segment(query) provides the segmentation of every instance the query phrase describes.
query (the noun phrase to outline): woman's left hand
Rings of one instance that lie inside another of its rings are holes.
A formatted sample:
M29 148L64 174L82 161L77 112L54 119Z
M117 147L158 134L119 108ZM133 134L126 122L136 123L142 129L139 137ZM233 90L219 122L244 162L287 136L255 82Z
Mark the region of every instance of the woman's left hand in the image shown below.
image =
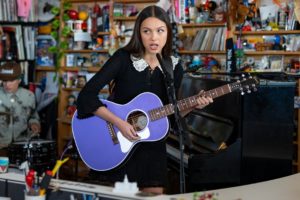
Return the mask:
M196 108L198 109L202 109L206 106L213 102L213 99L210 97L205 96L203 95L204 91L203 90L199 92L199 97L197 99L198 106L197 104Z

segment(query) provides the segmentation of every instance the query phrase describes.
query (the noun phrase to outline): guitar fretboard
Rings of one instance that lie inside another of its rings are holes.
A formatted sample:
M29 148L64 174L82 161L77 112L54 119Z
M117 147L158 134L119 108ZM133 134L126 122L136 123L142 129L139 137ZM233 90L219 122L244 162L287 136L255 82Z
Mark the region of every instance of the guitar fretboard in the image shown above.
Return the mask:
M240 84L238 83L230 83L232 84L227 84L222 86L205 92L201 94L201 96L207 96L212 98L213 99L222 96L231 92L238 88L239 88ZM153 109L149 111L149 113L151 121L154 121L160 119L169 115L174 114L175 110L173 104L167 104L165 106ZM200 95L199 94L192 96L178 101L177 103L179 111L183 111L192 108L196 107L198 105L197 100L197 99Z

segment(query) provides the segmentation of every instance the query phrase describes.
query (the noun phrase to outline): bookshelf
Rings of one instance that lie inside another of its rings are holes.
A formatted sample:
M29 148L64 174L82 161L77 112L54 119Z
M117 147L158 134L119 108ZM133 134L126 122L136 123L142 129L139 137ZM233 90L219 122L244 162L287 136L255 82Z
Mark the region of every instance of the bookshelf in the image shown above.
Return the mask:
M33 73L29 72L34 72L35 48L35 42L38 18L35 14L37 0L33 0L31 6L29 13L27 18L22 16L18 16L17 11L18 11L17 0L4 0L0 2L0 10L1 8L0 17L0 65L4 62L10 61L14 61L18 62L21 66L24 73L23 82L25 86L28 86L29 82L33 82L35 77Z
M228 33L227 34L228 24L226 16L227 3L223 1L218 1L215 10L210 10L207 5L200 1L191 1L188 3L189 9L188 16L183 6L181 6L181 1L175 1L175 10L177 21L179 43L178 47L179 47L178 53L181 58L184 67L188 70L193 68L194 64L194 59L199 58L201 61L200 67L198 64L198 69L206 70L212 66L208 66L205 60L214 59L218 64L218 68L225 65L226 56L225 43ZM223 17L219 19L215 19L216 13ZM195 17L191 17L191 12L194 12Z
M269 38L274 36L278 36L287 38L295 36L300 36L300 30L291 30L295 28L288 27L285 29L280 28L273 30L255 29L239 31L235 30L240 26L232 17L235 13L231 13L231 9L233 6L234 1L228 1L227 11L229 11L226 15L226 22L216 23L212 22L196 23L188 23L182 22L177 25L182 28L183 32L180 40L184 40L184 36L188 36L194 39L199 29L221 27L226 27L227 31L224 35L228 38L233 38L234 44L236 44L240 38L241 43L247 39L260 41L261 38ZM242 47L242 58L237 57L245 62L251 60L259 60L266 56L271 63L273 58L282 57L280 64L283 69L272 69L269 65L267 69L258 69L260 68L250 70L253 74L262 72L267 73L285 73L286 71L290 74L299 75L299 67L293 67L291 61L293 59L299 62L300 54L299 48L290 50L267 49L260 51L256 50L255 46L257 42L253 42L253 49L247 49ZM220 61L222 66L221 73L226 73L224 61L226 54L226 50L218 50L214 51L208 50L190 50L188 45L183 44L184 48L179 50L179 53L183 59L186 59L186 65L191 62L193 57L198 55L205 56L212 56L216 58ZM300 140L300 112L299 109L295 111L295 120L297 128L294 141L295 151L293 166L296 172L300 172L300 152L299 148ZM290 24L294 24L295 22L293 14L288 18ZM260 7L260 1L251 1L255 3L256 8ZM299 79L297 90L294 94L299 96ZM198 73L204 74L208 72L199 70ZM258 21L257 14L254 20ZM241 66L239 70L243 70L242 63ZM299 39L294 39L295 43ZM233 11L237 13L237 9ZM271 13L275 13L274 9ZM246 23L245 27L250 23Z
M57 145L58 155L61 156L72 139L71 120L76 107L76 99L81 89L84 85L88 78L100 70L102 65L109 56L107 45L104 49L103 42L102 42L101 46L91 45L97 39L104 41L104 38L109 39L110 34L110 30L104 30L104 22L109 23L108 26L110 26L111 21L110 17L100 21L102 25L101 28L94 24L93 25L94 29L93 32L88 32L87 22L92 19L91 17L94 12L94 8L99 9L92 18L97 20L111 15L111 0L62 0L61 5L69 1L71 7L66 12L71 11L77 15L77 19L69 18L68 20L72 22L72 27L70 27L70 32L67 36L63 36L62 33L65 27L69 26L64 18L64 13L60 13L59 17L61 24L59 31L61 41L67 42L68 47L62 51L62 57L59 63L59 71L61 82L59 89L57 125ZM61 175L66 179L76 180L87 176L89 170L80 159L75 147L67 151L65 155L71 159L61 168ZM78 25L73 24L77 21L80 21L80 29L72 29ZM88 18L84 19L79 17L80 12L86 15ZM71 103L70 99L75 99L75 104ZM107 90L104 90L100 93L107 94ZM85 28L82 27L84 22L86 26ZM87 41L84 37L88 37ZM101 63L99 59L103 59ZM83 83L79 82L83 79Z
M239 26L233 23L232 30L232 34L236 43L239 39L242 43L245 41L255 43L254 41L258 41L264 44L271 43L270 47L262 50L255 49L256 44L252 44L253 48L250 49L242 47L243 51L243 55L242 60L245 61L249 59L254 61L254 66L252 70L254 73L265 72L273 72L284 73L290 78L288 79L296 80L297 84L296 87L295 96L300 96L299 79L299 70L297 66L293 64L293 60L297 63L300 57L300 48L294 45L298 39L300 35L299 25L300 24L296 25L298 20L295 17L294 8L295 2L290 1L288 9L285 8L286 21L284 21L285 25L280 27L280 16L279 18L280 8L277 13L274 9L271 13L278 17L274 19L271 18L269 19L272 23L273 19L276 25L276 22L278 26L276 26L270 30L270 27L260 28L255 27L255 29L238 31L234 30L234 26L238 27ZM295 126L293 146L294 146L293 165L293 171L296 173L300 171L300 136L300 114L299 109L295 109ZM271 64L265 68L267 69L260 69L255 67L260 60L264 59L265 57ZM275 47L276 41L270 41L269 38L283 38L284 40L281 44L281 40L279 45L282 45L283 49L279 49ZM280 58L280 69L272 69L272 61L274 57L276 58ZM274 5L263 5L260 3L264 1L255 1L255 7L258 8L266 6L265 8L271 7ZM286 6L287 5L282 5L281 9Z

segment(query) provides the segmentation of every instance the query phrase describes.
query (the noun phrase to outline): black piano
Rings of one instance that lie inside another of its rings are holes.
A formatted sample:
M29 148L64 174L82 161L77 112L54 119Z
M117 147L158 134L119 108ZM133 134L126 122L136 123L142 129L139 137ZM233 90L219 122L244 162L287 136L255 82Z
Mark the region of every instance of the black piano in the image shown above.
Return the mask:
M183 135L185 147L183 160L185 171L187 192L215 189L252 183L273 179L292 174L294 118L294 104L295 82L287 80L259 79L259 84L256 92L247 93L247 90L244 95L237 91L225 95L214 99L214 103L201 110L195 110L188 115L183 120ZM241 76L231 75L217 75L209 74L205 75L189 74L185 74L180 90L178 99L182 99L196 94L201 90L209 90L238 81ZM173 186L169 192L178 192L179 184L178 177L180 161L179 138L175 133L171 133L167 140L167 148L170 172L170 178L173 183L178 181L178 188ZM174 173L178 175L174 177Z

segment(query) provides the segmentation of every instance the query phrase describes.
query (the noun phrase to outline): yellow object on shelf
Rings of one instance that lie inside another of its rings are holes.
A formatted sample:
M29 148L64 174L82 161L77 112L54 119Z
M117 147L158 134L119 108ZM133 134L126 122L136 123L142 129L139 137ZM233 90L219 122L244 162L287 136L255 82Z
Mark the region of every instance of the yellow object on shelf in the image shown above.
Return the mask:
M79 19L84 21L87 20L88 16L88 13L84 11L81 11L78 13L78 17Z
M47 35L51 33L52 26L51 23L48 23L48 24L41 26L38 27L38 33L41 35L47 34Z

